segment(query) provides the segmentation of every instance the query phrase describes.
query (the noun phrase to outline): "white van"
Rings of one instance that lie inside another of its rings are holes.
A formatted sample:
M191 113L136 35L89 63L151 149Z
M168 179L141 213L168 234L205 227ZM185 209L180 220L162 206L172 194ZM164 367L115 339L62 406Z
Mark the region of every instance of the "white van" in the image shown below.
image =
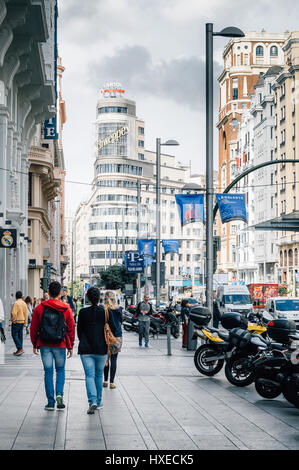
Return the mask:
M253 312L253 307L248 288L245 286L224 285L217 288L216 299L221 315L232 312L237 312L248 316L249 313Z
M299 328L299 297L273 297L267 299L266 306L266 311L275 319L284 318L295 321L297 328Z

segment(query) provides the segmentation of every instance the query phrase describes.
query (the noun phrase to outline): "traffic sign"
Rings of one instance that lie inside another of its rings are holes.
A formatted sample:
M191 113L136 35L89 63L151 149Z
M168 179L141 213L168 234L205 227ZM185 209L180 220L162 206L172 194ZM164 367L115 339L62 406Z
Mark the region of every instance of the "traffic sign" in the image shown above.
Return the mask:
M144 269L144 260L143 256L139 255L138 251L126 251L126 258L125 256L126 264L126 269L127 273L143 273Z

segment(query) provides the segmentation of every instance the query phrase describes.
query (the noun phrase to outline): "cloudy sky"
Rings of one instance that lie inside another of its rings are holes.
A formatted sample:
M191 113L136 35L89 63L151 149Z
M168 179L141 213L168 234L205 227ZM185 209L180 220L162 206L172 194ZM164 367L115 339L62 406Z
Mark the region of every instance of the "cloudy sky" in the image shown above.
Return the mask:
M284 32L298 30L299 4L297 0L212 0L59 0L58 36L59 50L65 70L62 85L63 97L66 101L67 119L63 132L64 150L67 174L66 180L90 183L93 177L95 108L103 83L107 81L120 81L126 92L125 96L136 101L138 117L145 120L146 132L146 149L155 151L155 140L157 136L164 140L174 138L181 143L174 152L180 162L192 162L192 173L205 171L205 23L212 22L216 31L228 26L237 26L245 32L252 31ZM91 192L89 186L66 183L66 213L73 213L82 199ZM222 52L227 40L218 36L214 39L215 107L218 103L217 77L222 69ZM215 169L217 169L218 150L215 144L214 155Z

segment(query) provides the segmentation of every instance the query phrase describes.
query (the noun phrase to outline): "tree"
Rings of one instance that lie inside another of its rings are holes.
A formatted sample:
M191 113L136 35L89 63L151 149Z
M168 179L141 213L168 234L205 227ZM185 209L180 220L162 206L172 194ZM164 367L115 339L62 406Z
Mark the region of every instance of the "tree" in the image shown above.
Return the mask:
M281 284L278 288L278 295L281 296L287 296L290 292L291 294L291 291L287 285L283 284Z
M119 289L124 290L125 288L125 284L133 284L135 287L136 281L136 274L128 274L124 265L120 266L113 265L115 266L109 266L106 270L101 273L100 287L104 287L106 289L115 290Z

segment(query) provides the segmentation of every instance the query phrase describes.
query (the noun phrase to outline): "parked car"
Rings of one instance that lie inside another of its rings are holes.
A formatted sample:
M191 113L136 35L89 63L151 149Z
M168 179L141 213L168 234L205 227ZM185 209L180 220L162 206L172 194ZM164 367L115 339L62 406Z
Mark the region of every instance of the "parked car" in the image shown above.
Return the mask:
M266 311L275 319L280 319L285 318L288 320L293 320L296 324L297 329L299 329L299 297L273 297L268 299L266 305Z

